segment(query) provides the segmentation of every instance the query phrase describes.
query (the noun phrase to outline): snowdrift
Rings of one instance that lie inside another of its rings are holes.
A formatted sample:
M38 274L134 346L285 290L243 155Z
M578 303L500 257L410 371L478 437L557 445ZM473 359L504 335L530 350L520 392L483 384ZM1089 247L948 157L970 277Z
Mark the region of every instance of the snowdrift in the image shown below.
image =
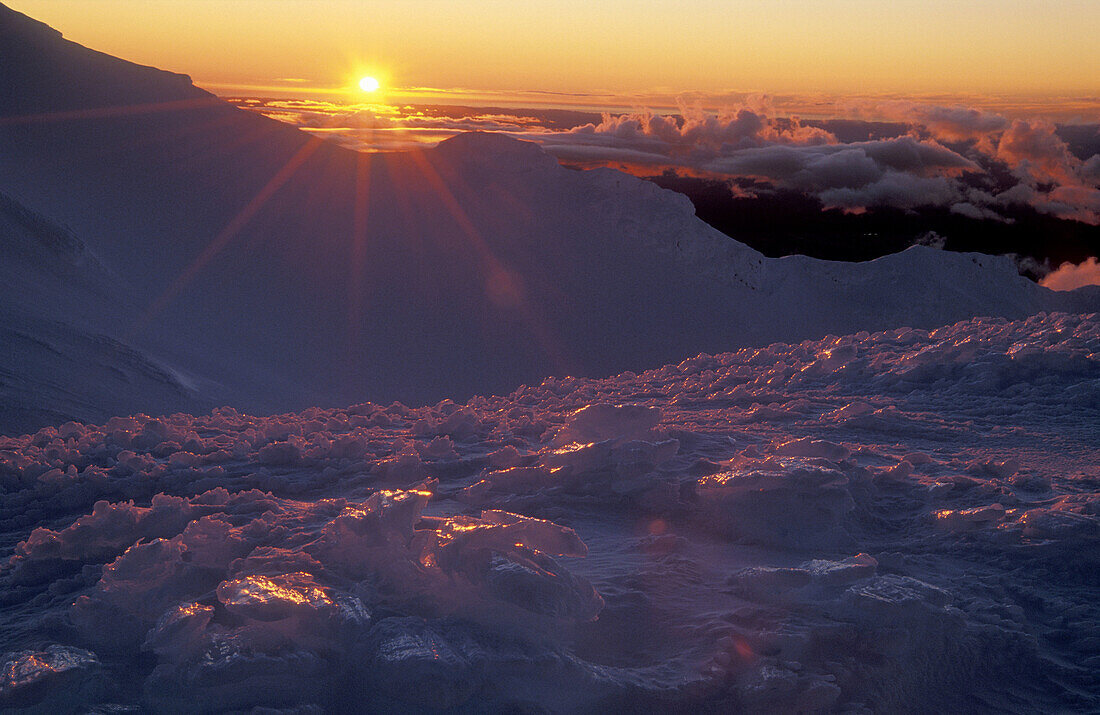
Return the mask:
M112 276L110 293L79 313L53 313L75 336L29 335L73 363L87 335L105 336L172 379L153 390L143 381L115 387L108 402L79 371L56 366L33 414L0 425L8 433L73 417L86 420L139 411L159 414L223 403L261 412L394 399L415 403L509 390L552 374L597 376L661 365L694 353L907 325L929 328L980 314L1019 318L1043 310L1097 310L1100 296L1054 294L1019 278L1008 260L919 249L865 264L839 264L794 257L772 261L701 223L686 198L615 171L568 171L534 145L495 135L463 134L430 151L363 156L221 102L183 77L119 60L69 42L50 29L0 5L0 191L23 209L67 230ZM84 297L58 271L38 279L53 292ZM24 374L33 360L6 356L5 371L35 385L44 379ZM16 301L16 289L4 286L3 304Z
M504 396L421 407L371 404L258 417L225 407L204 415L118 417L97 425L71 423L0 441L3 610L0 614L0 706L59 711L296 708L305 711L456 712L623 709L756 712L995 712L1090 711L1100 707L1100 617L1095 575L1100 567L1100 317L1043 313L1023 321L976 319L930 331L905 328L696 357L658 369L597 380L552 378Z

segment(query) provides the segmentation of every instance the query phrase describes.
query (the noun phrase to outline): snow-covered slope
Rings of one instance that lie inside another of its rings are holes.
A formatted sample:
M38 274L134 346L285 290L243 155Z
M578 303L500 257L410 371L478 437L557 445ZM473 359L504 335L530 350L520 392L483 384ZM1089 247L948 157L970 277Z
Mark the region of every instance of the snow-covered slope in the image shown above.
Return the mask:
M602 375L679 360L685 354L905 325L932 327L979 314L1019 317L1082 300L1054 294L1017 277L1007 260L915 250L867 264L833 264L798 258L769 260L699 222L686 198L614 171L568 171L534 145L494 135L461 135L430 151L363 156L220 102L178 76L122 62L72 43L0 5L0 190L29 209L70 228L125 286L129 300L101 313L98 329L123 344L221 391L208 398L261 412L399 398L411 403L507 390L550 374ZM79 377L60 371L53 379L90 404L96 400ZM135 393L124 412L161 410Z
M975 320L933 330L903 329L696 357L655 370L598 380L550 379L508 395L420 408L367 404L262 418L223 408L205 416L114 418L101 425L68 424L19 438L0 438L2 585L0 707L33 706L44 712L136 707L152 710L322 706L326 712L670 711L685 712L1091 712L1100 707L1100 605L1096 598L1100 551L1100 320L1096 316L1042 315L1023 321Z
M131 301L121 280L109 272L75 234L0 193L0 282L3 298L0 307L0 432L16 433L31 431L45 424L57 424L74 419L104 420L133 410L136 405L146 405L149 412L200 411L214 406L195 385L189 387L173 369L110 336L108 316Z

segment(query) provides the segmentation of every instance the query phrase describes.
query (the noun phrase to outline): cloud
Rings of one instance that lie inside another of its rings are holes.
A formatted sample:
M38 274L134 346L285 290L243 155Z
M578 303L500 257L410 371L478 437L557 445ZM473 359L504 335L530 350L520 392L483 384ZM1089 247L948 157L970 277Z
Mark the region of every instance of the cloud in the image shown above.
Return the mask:
M940 105L896 100L885 102L848 102L845 106L856 116L897 121L924 128L932 136L942 141L952 142L979 139L991 133L1004 130L1009 122L1004 116L975 108L958 105Z
M907 136L894 139L838 145L810 146L770 146L736 152L708 163L705 168L715 173L752 177L771 181L781 188L793 189L817 196L825 206L854 210L875 206L890 206L902 208L953 203L961 199L961 191L950 178L966 171L980 171L980 167L964 157L933 141L924 141Z
M821 146L770 146L736 152L708 163L707 167L717 172L783 180L795 187L807 189L862 185L878 179L888 170L912 173L923 176L942 174L956 175L963 171L980 171L980 167L964 157L933 141L921 141L907 136L894 139Z
M766 98L758 98L716 115L682 108L680 116L640 112L604 116L600 123L588 123L566 132L532 133L524 137L541 143L562 160L624 162L678 168L730 177L751 177L818 197L825 205L854 210L882 205L903 208L931 205L950 207L955 213L977 219L1007 220L1002 211L1022 203L1042 213L1092 224L1100 223L1095 187L1100 186L1100 155L1083 162L1074 156L1054 125L1043 120L1010 119L982 109L896 101L856 107L855 114L897 120L909 125L908 135L870 141L841 143L834 134L795 118L776 118ZM977 192L963 180L965 174L986 176L986 189Z
M1083 162L1079 170L1079 174L1083 182L1092 186L1100 187L1100 154L1095 154L1087 160Z
M860 186L880 178L885 170L862 149L843 145L836 145L823 151L817 148L781 146L765 147L736 152L731 155L716 159L706 164L705 168L718 173L774 180L788 187L810 192L823 189Z
M638 142L672 148L700 149L718 152L755 147L765 144L785 144L814 145L836 143L838 138L822 128L803 125L797 117L780 121L771 115L770 107L763 101L757 100L753 107L739 106L718 114L711 114L698 109L681 108L679 116L657 114L646 112L617 115L604 114L601 124L589 124L572 129L571 134L603 136L619 141Z
M998 213L995 210L977 205L968 201L951 204L950 211L953 213L977 220L994 220L1004 222L1007 220Z
M593 146L567 142L558 143L542 141L542 143L547 152L564 162L579 163L600 163L617 162L654 167L663 167L668 165L668 157L664 154L623 147Z
M760 98L717 115L684 108L679 116L641 112L618 115L605 114L601 122L581 125L568 132L536 133L523 137L538 141L561 160L581 162L607 161L686 169L719 176L749 177L816 196L827 205L854 211L881 204L903 208L961 200L961 192L946 179L968 171L981 172L981 166L933 140L905 136L881 140L840 144L835 135L819 127L805 125L797 118L775 118L766 100Z
M1041 280L1040 284L1053 290L1066 291L1089 285L1100 285L1100 264L1095 257L1090 257L1080 264L1076 265L1068 262L1064 263L1056 270L1050 273Z
M847 104L848 108L857 116L882 118L909 123L912 133L923 134L943 142L965 145L965 153L989 172L1002 165L1016 178L1012 186L1002 186L983 207L974 202L970 207L960 205L956 212L974 217L987 216L998 207L1025 204L1040 212L1095 225L1100 223L1100 211L1094 190L1100 186L1100 154L1083 161L1075 156L1055 125L1043 119L1008 118L1002 115L981 109L956 105L947 106L898 101L877 103L864 101Z
M879 126L869 120L894 122L888 135L868 129L865 141L840 141L828 121L805 122L796 116L778 116L769 97L749 96L719 113L681 104L677 115L642 111L603 115L597 120L586 112L540 108L515 110L429 105L343 105L310 99L276 100L237 100L242 106L333 139L359 151L396 151L431 144L468 130L498 132L538 143L562 162L586 166L608 164L641 173L674 169L688 174L733 179L755 179L761 191L771 187L793 190L818 198L825 206L857 211L882 205L906 209L938 205L975 220L1006 220L1022 206L1063 219L1100 225L1100 154L1078 159L1055 125L1042 119L1013 119L979 107L899 101L854 101L840 107L843 121ZM1078 141L1076 150L1084 157L1089 146ZM849 139L860 135L842 131Z
M905 209L911 209L923 206L949 204L958 199L960 194L955 183L944 177L921 177L899 171L888 171L874 181L858 187L839 188L822 191L818 195L825 207L857 210L872 206L889 206Z
M995 195L987 202L989 205L1007 207L1014 205L1022 205L1029 206L1042 213L1069 220L1073 220L1092 225L1100 225L1100 190L1083 185L1055 186L1049 190L1041 190L1030 184L1022 182L1005 191Z
M1053 124L1040 120L1032 121L1014 120L998 139L995 157L1012 167L1021 179L1037 182L1054 182L1062 184L1075 184L1078 180L1078 173L1082 162L1073 156L1065 142L1056 133L1056 128Z

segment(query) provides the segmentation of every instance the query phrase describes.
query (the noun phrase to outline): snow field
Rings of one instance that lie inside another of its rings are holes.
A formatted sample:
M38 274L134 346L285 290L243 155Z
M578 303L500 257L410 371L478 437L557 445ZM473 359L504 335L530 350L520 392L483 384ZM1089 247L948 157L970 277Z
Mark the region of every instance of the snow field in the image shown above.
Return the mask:
M1043 314L1025 320L977 319L930 331L901 329L691 358L677 365L600 380L552 378L503 396L414 408L394 403L254 418L225 407L203 416L125 417L98 425L70 424L0 441L5 598L0 703L51 711L117 704L169 711L197 703L217 711L258 706L472 711L518 706L570 710L624 706L817 712L1086 710L1100 705L1100 611L1095 598L1100 559L1100 466L1094 456L1100 421L1100 321L1094 316Z

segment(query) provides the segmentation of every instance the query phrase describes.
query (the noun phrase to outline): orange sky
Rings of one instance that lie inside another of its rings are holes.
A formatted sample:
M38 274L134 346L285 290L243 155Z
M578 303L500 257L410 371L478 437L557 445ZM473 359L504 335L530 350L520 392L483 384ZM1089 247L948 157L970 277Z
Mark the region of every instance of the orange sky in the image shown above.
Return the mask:
M377 75L389 90L417 87L476 90L498 97L522 91L569 93L562 103L590 100L591 104L611 104L614 96L636 104L638 97L694 92L717 96L728 91L847 94L965 94L1060 95L1093 98L1100 94L1100 5L1096 0L952 0L528 0L374 0L9 0L8 5L50 24L75 41L131 60L189 74L201 85L226 94L243 86L292 88L300 92L350 90L361 74Z

